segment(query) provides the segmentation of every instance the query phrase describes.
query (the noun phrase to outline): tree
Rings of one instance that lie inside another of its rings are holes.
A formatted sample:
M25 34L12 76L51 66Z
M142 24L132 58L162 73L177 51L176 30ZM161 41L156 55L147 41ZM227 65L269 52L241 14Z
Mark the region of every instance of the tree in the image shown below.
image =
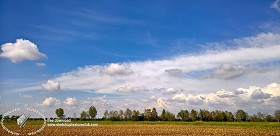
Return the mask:
M189 114L188 110L182 110L177 114L177 118L183 121L188 121L189 119Z
M108 111L109 110L106 110L103 115L105 116L102 116L106 119L108 119L109 114Z
M276 120L279 122L280 118L280 110L275 110L274 115Z
M226 110L227 121L231 122L234 121L234 114L233 116L232 112L227 112Z
M267 115L265 118L265 121L270 122L274 121L273 120L273 117L271 115Z
M83 120L87 119L88 115L86 111L82 111L80 115L80 119Z
M200 109L199 114L199 118L204 121L209 121L210 119L209 115L210 116L211 116L209 111L208 110L204 110Z
M90 107L88 112L91 119L94 119L96 117L97 113L97 111L95 107L93 106Z
M149 121L152 119L152 113L151 109L145 109L144 114L144 120Z
M241 109L237 110L237 112L235 113L235 117L237 121L246 121L248 117L248 114L244 111Z
M172 113L168 111L166 113L166 117L168 121L174 121L175 119L175 115Z
M125 113L125 115L124 115L126 120L131 120L132 116L132 111L128 108Z
M137 110L138 111L134 110L133 109L132 116L132 120L134 121L138 121L139 119L140 112Z
M196 121L197 119L197 115L198 117L197 110L196 112L193 108L191 111L191 116L190 114L192 121Z
M166 114L165 108L164 110L163 108L161 115L160 114L160 119L163 121L167 121Z
M123 110L120 109L119 112L119 117L122 121L124 113Z
M62 118L66 115L64 115L64 110L61 108L57 108L59 109L55 109L57 110L55 111L58 118Z
M153 107L151 115L151 121L156 121L158 118L158 114L155 107L154 109Z
M0 116L0 119L4 118L3 117L2 113Z

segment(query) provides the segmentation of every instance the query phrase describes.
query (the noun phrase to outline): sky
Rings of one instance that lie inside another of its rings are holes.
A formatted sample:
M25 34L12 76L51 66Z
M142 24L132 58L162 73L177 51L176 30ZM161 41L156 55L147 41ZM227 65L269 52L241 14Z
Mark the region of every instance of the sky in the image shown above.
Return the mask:
M236 0L232 1L214 0L156 0L152 1L146 0L137 1L121 0L94 1L86 0L80 1L68 0L30 1L0 0L0 43L1 47L0 56L0 115L17 107L38 109L48 117L55 117L55 109L60 107L64 108L66 116L71 117L76 113L77 114L93 105L97 108L98 113L97 117L102 117L105 110L136 109L142 112L147 108L155 107L159 114L163 108L176 114L183 109L189 110L194 109L220 110L234 112L238 109L243 109L251 115L259 111L268 114L273 114L274 110L279 110L280 96L280 0Z

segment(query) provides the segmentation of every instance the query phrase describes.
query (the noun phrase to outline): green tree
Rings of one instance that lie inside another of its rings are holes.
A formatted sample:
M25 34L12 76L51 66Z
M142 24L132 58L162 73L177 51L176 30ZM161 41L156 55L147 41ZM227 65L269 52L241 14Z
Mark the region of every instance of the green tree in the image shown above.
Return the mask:
M275 118L279 123L280 119L280 110L275 110L274 115Z
M226 112L228 111L225 112L227 117L227 121L231 122L234 121L234 114L233 116L232 112Z
M151 115L151 121L157 121L158 119L158 114L155 107L154 109L153 107Z
M188 121L189 119L189 114L188 110L182 110L177 114L177 118L183 121Z
M97 113L97 111L95 107L93 106L90 107L88 112L91 119L94 119L96 117Z
M265 121L270 122L274 121L273 120L273 117L271 115L267 115L265 118Z
M163 108L161 115L160 114L160 119L163 121L167 121L166 114L165 108L164 110Z
M134 121L138 121L139 120L140 112L137 110L133 110L132 115L132 120Z
M196 121L198 116L197 110L196 112L193 108L191 111L191 115L190 116L192 120L192 121Z
M168 121L175 121L175 115L172 113L168 111L166 113L166 117Z
M80 119L83 120L87 119L88 115L86 111L82 111L80 115Z
M106 110L103 115L105 116L102 116L106 119L110 118L109 117L109 115L108 110Z
M132 116L132 111L128 108L125 113L125 115L124 115L126 120L131 120Z
M152 119L152 113L151 109L145 109L144 114L144 120L149 121L153 120Z
M244 111L241 109L237 110L237 112L235 113L235 117L237 121L246 121L248 117L248 114Z
M124 113L122 109L120 109L119 112L119 117L122 121Z
M58 108L58 110L57 108L55 112L58 118L62 118L66 115L64 115L64 110L62 108Z

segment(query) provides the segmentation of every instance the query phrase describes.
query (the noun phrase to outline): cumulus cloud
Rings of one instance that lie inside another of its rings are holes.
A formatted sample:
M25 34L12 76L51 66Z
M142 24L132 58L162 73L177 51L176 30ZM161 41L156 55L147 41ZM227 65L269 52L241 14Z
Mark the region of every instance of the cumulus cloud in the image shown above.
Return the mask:
M279 11L280 13L280 0L276 0L272 3L271 8L273 8Z
M75 97L71 98L72 97L67 97L64 102L64 104L65 104L69 106L78 106L78 103Z
M266 99L271 97L271 94L265 93L260 89L256 89L255 92L254 90L251 96L251 98L256 99Z
M166 69L165 72L166 73L171 76L178 77L179 77L183 76L183 73L181 69Z
M28 40L21 39L17 39L15 43L6 43L2 45L1 46L2 54L1 52L0 57L6 58L11 60L14 64L15 63L25 60L35 60L44 57L46 57L46 55L40 52L36 45Z
M122 92L138 92L148 90L144 87L141 87L129 85L127 86L121 87L118 89L117 90L117 91Z
M252 110L260 109L258 110L261 111L262 106L259 105L275 107L277 107L278 103L276 103L280 101L280 95L278 91L276 91L280 89L280 84L276 83L272 83L264 87L251 86L248 88L238 88L237 91L227 91L223 89L215 92L206 93L195 95L189 94L187 95L183 93L177 94L174 95L172 99L173 100L177 102L182 103L188 104L199 107L200 109L202 105L206 105L210 106L205 108L207 108L211 107L220 109L223 108L231 110L235 109L242 108L250 110L252 106Z
M32 98L32 95L30 95L19 93L19 96L23 98Z
M168 104L167 100L163 98L158 98L157 101L157 106L160 107L169 107Z
M169 89L165 89L163 93L164 94L174 94L180 91L174 88L167 88Z
M221 64L219 68L214 71L211 76L211 77L215 78L226 79L231 79L239 76L242 75L245 69L244 67L237 65L225 64Z
M226 91L222 89L222 90L216 92L217 96L223 98L236 97L236 93L228 91Z
M46 90L50 91L54 91L62 89L60 88L60 84L51 80L48 80L46 83L42 84L42 86L41 87Z
M104 67L100 70L100 73L105 74L112 75L110 76L119 75L129 75L133 73L133 70L131 69L129 64L123 64L113 63L111 64L110 64Z
M36 63L36 66L41 67L43 67L47 65L44 63Z
M59 105L60 104L60 100L55 98L56 97L48 97L50 98L45 98L45 100L39 105L42 106L50 106L50 107Z

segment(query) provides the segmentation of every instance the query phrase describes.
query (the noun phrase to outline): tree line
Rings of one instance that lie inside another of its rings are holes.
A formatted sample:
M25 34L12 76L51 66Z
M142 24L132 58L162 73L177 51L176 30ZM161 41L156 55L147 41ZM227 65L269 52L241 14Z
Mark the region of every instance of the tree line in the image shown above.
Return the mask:
M214 110L216 111L210 111L203 109L201 109L197 111L193 109L190 111L186 110L182 110L176 115L164 109L162 111L159 115L155 107L151 109L146 109L145 108L144 113L140 113L138 110L134 110L126 109L125 111L121 110L117 111L110 111L106 110L103 115L103 120L122 121L122 120L129 121L207 121L226 122L241 121L262 122L264 121L269 122L279 122L280 118L280 110L276 110L274 113L274 116L259 112L258 113L251 116L248 115L248 113L241 109L238 110L234 113L226 111Z
M271 115L259 112L251 116L248 115L248 113L241 109L240 109L233 113L232 112L216 110L215 111L211 111L204 109L196 110L192 109L191 111L186 110L182 110L176 115L164 109L162 110L160 115L155 108L149 109L145 109L143 113L140 113L139 110L132 110L128 108L124 112L121 108L119 111L113 110L109 111L107 110L103 113L103 117L98 119L99 120L123 121L206 121L227 122L240 121L263 122L280 122L280 110L275 110L274 115ZM91 120L96 119L97 110L94 106L90 106L88 111L83 111L80 113L80 117L77 117L75 113L73 117L67 117L76 120ZM64 110L61 108L57 108L55 112L58 118L65 118ZM12 119L17 119L19 116L12 115L11 117L7 116L4 118ZM4 117L0 114L0 120Z

